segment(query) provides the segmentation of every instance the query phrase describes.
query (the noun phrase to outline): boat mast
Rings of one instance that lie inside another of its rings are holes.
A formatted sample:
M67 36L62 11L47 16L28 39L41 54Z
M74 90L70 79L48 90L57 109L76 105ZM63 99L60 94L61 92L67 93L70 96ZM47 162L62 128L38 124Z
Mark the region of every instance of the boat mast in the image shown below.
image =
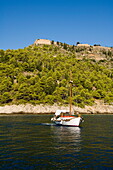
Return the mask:
M70 85L70 112L69 112L71 116L72 114L72 82L73 84L72 77L72 72L70 72L70 83L69 81Z

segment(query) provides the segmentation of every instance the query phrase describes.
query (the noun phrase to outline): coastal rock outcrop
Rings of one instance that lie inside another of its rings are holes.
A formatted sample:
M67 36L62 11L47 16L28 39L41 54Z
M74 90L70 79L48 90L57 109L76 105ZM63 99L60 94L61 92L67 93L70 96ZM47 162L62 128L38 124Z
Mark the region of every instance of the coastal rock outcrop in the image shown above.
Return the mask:
M10 105L0 106L0 114L24 114L22 113L29 114L51 114L56 113L54 112L58 109L62 109L62 110L64 109L68 111L69 111L69 107L68 105L66 106L60 106L56 104L52 105L42 105L44 104L37 105L33 106L35 105L27 104L25 105L23 104L19 105ZM113 105L97 104L96 104L92 106L85 106L85 108L81 108L79 107L73 106L73 110L78 112L82 114L113 114Z

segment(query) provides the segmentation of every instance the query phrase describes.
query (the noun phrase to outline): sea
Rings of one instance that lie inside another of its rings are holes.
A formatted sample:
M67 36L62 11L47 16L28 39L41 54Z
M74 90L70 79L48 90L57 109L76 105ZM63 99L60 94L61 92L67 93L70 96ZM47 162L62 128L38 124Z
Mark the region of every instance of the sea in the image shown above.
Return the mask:
M0 170L75 170L79 169L102 170L106 170L113 169L113 115L83 115L84 121L80 127L71 127L57 126L50 121L52 115L37 115L29 114L27 115L22 114L18 115L1 115L0 118Z

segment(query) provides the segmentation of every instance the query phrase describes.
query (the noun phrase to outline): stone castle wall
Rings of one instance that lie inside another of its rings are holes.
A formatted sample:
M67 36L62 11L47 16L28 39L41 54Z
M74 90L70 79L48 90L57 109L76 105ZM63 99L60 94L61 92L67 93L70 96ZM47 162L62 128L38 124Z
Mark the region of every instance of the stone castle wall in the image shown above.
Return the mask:
M33 43L36 45L45 45L43 44L51 45L51 41L46 39L38 39Z

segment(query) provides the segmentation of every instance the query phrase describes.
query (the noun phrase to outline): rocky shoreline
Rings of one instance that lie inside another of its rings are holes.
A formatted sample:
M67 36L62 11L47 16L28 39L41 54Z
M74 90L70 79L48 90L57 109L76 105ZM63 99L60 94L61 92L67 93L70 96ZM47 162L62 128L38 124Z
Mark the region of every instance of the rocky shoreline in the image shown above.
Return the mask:
M64 109L68 111L69 110L69 106L68 105L66 106L60 106L56 104L52 105L42 105L44 104L36 105L35 106L30 104L22 104L20 105L10 105L0 106L0 114L54 114L57 109L61 109L62 110ZM96 103L95 105L91 106L85 106L85 108L81 108L79 107L73 106L74 111L76 111L80 113L81 114L113 114L113 105L109 105L101 104Z

